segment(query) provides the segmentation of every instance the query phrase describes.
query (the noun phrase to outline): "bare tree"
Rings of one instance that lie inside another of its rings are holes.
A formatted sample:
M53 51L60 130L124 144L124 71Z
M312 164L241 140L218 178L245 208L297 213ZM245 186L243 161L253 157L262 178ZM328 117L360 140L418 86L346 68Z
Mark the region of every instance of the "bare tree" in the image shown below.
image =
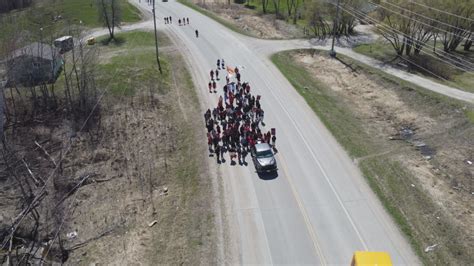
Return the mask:
M32 0L0 0L0 13L2 13L10 11L16 9L24 8L29 6L32 2Z
M265 14L267 13L268 3L269 5L268 1L270 0L261 0L262 8L263 13Z
M306 17L308 21L308 26L316 37L322 38L326 38L330 33L330 26L326 19L326 15L325 10L322 3L318 1L314 1L307 3L306 10Z
M471 1L467 1L467 3L458 3L458 1L442 1L440 4L447 10L452 13L458 15L457 16L438 14L437 18L442 24L438 25L443 29L440 32L441 42L442 42L444 51L449 52L455 51L461 43L465 40L468 48L470 47L469 42L472 35L472 32L474 28L474 23L470 20L462 18L460 17L470 18L474 18L474 3ZM466 44L464 47L466 48Z
M120 4L118 0L97 0L99 19L103 24L104 26L108 28L109 34L109 41L116 40L114 33L115 27L120 27L121 17L121 8Z
M275 14L278 19L281 16L280 11L280 6L281 0L272 0L275 11Z
M378 17L380 24L376 25L378 31L392 46L399 57L404 54L408 56L413 54L418 55L426 44L429 41L437 37L435 29L437 25L435 20L424 19L424 14L425 10L418 8L406 0L396 2L398 5L406 7L402 10L395 12L386 8L378 8Z

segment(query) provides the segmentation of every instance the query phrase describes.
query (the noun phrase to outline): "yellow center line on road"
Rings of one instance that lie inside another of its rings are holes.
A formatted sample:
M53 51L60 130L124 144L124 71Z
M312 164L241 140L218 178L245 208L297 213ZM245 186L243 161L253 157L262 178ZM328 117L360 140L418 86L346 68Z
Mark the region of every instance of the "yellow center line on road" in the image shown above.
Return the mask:
M304 220L306 226L309 232L311 240L312 240L314 248L320 261L321 265L327 265L326 259L323 254L319 243L317 239L317 235L312 226L308 215L300 197L296 190L296 188L289 173L288 169L285 162L286 162L282 154L277 152L276 156L280 158L279 163L282 167L281 171L282 170L287 178L289 184L293 195L296 201Z

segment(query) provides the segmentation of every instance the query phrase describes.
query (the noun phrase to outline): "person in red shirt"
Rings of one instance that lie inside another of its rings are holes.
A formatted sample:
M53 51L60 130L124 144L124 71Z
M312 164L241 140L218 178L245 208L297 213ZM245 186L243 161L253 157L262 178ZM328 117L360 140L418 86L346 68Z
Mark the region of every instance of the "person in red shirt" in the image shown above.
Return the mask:
M247 137L250 148L253 148L255 145L255 141L253 137L252 138L251 134L249 134L248 137Z
M271 133L269 130L265 136L265 142L269 144L270 144L271 138Z
M229 92L229 103L232 107L233 106L234 98L234 94L231 92Z
M218 103L218 105L219 109L223 108L223 100L222 96L219 96Z

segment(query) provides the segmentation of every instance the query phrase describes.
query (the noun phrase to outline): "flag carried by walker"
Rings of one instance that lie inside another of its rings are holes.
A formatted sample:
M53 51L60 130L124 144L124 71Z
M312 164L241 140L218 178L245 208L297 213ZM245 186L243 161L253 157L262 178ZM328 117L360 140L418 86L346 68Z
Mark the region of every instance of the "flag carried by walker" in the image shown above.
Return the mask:
M228 66L226 67L229 78L230 77L231 77L235 75L235 71L233 67Z

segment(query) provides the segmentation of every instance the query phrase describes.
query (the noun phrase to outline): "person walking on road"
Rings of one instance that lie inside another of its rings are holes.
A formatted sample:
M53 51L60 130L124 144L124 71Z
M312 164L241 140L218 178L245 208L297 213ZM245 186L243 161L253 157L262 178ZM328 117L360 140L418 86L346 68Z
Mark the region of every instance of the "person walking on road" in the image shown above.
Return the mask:
M216 81L213 81L212 86L215 94L216 92L217 94L216 86L217 88L217 84Z
M210 74L211 80L214 80L214 71L212 70L211 69Z
M186 18L187 23L189 26L189 18Z
M216 80L219 80L219 71L217 68L215 72L216 78Z
M169 23L172 24L172 17L170 15L169 19Z
M197 29L195 31L196 38L200 37L199 36L199 33Z
M220 59L217 59L217 69L220 69Z
M181 26L181 19L179 19L178 22L179 26Z
M210 81L208 84L209 93L212 93L212 84Z
M214 119L214 121L218 121L217 120L218 111L217 108L214 108L212 114L212 115Z
M213 152L212 145L212 138L210 133L208 131L207 135L208 139L208 145L209 153L212 153Z
M221 163L220 156L221 152L221 148L220 145L217 145L214 150L216 155L217 163L219 164Z

